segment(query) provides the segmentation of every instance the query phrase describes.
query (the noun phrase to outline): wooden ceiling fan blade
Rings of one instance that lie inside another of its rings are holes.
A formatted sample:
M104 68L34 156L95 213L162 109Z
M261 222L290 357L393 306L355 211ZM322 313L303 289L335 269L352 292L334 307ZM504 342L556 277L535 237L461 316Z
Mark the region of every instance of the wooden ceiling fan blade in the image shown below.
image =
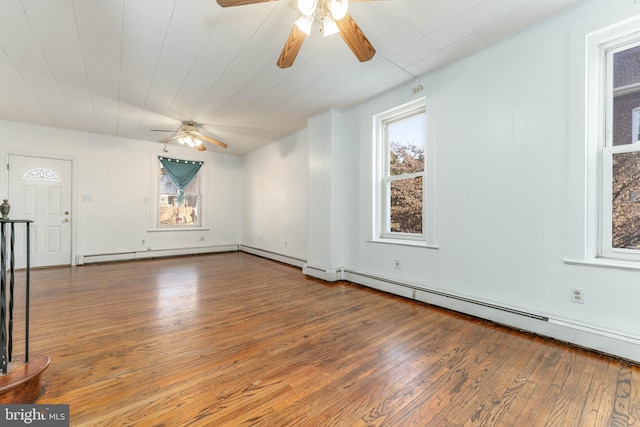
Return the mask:
M349 14L347 13L343 19L336 21L340 35L360 62L364 62L370 60L375 54L375 49L366 37L360 28Z
M290 67L293 63L307 35L296 26L295 23L283 48L280 56L277 62L278 67L282 68L286 68Z
M230 7L247 5L265 2L276 1L278 0L217 0L217 3L222 7Z
M193 131L192 134L196 136L198 138L202 140L219 146L223 148L227 148L229 146L225 143L217 140L213 138L207 136L199 132ZM205 151L204 150L199 148L200 147L204 145L200 144L197 148L201 151Z

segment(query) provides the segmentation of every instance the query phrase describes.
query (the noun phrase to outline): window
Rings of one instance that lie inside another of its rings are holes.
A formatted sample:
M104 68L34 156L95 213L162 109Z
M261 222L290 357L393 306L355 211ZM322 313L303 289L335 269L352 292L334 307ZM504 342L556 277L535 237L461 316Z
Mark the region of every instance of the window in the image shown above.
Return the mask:
M49 169L43 168L35 168L26 172L23 178L26 180L51 181L56 182L60 180L57 174L53 171Z
M599 152L601 185L600 206L600 231L599 256L609 258L640 260L640 112L640 33L635 33L600 44L601 66L601 84L603 121L603 130L600 134Z
M159 162L158 223L159 228L176 227L201 227L201 208L202 203L201 180L201 167L204 162L158 157Z
M374 240L417 241L427 241L426 202L426 171L427 135L425 98L423 98L374 116L377 151L376 196L375 209L376 215Z

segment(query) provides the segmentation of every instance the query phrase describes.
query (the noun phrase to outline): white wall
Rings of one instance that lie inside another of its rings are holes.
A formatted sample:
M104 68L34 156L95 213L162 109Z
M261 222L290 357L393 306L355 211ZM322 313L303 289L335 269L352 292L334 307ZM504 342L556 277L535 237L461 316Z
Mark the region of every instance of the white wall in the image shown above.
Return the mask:
M435 157L435 181L436 249L372 243L374 148L371 116L412 100L411 83L345 112L329 111L310 119L308 133L295 136L308 138L309 213L301 203L305 195L289 190L279 204L297 208L300 216L308 217L308 264L321 267L306 273L322 278L327 269L340 270L343 278L411 298L429 302L637 361L640 357L640 321L636 308L640 295L640 269L607 268L573 261L587 253L587 208L585 122L585 34L639 13L640 5L628 0L595 0L420 79L426 90L417 96L428 96L428 134L435 138L435 149L426 154ZM289 189L293 184L268 176L289 167L291 160L277 154L282 141L248 156L247 173L260 175L247 180L245 242L255 243L258 235L267 235L270 242L263 247L279 249L282 228L278 210L266 211L264 198L278 194L268 183ZM584 288L584 305L571 302L570 287ZM273 223L273 233L264 234L268 223ZM400 260L401 268L396 270L393 260Z
M273 254L305 260L307 256L308 204L308 175L309 163L308 154L307 131L303 130L251 153L245 156L245 166L244 211L242 243L247 246L269 252Z
M584 245L585 191L585 152L584 129L584 64L575 58L584 56L584 33L640 13L640 4L625 0L595 0L423 78L422 83L433 97L427 125L435 127L435 144L436 168L436 222L438 250L370 243L372 224L372 115L411 100L410 86L402 87L345 113L351 145L345 184L348 190L344 265L347 269L407 284L539 315L574 329L632 342L637 361L640 342L640 318L636 307L640 297L640 271L568 264L564 259L582 251L568 248ZM549 333L576 343L633 358L628 349L620 351L606 339L593 345L590 336L575 337L573 330ZM571 286L584 288L585 304L571 303ZM394 269L394 259L401 260L401 270Z
M113 254L152 250L152 252L171 249L215 247L238 244L241 238L242 214L243 158L208 151L197 152L179 147L169 147L169 153L163 153L163 144L36 126L23 123L0 121L0 151L6 164L7 154L18 154L70 159L73 163L73 261L79 255ZM209 230L165 232L150 231L154 226L152 211L156 193L151 176L158 155L163 154L180 158L204 160L204 226ZM7 176L4 172L0 177L0 189L7 194ZM93 202L83 202L82 195L92 195Z

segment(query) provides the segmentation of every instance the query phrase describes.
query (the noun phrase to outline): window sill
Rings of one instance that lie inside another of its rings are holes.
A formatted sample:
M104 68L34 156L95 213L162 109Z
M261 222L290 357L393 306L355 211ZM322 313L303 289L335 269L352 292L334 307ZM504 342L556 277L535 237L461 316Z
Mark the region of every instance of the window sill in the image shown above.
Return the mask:
M209 228L199 227L189 227L181 228L178 227L174 228L158 228L148 229L147 232L161 232L192 231L207 231L211 230Z
M640 264L639 262L611 259L599 258L586 260L572 259L568 259L564 258L563 262L568 265L578 265L591 267L610 268L614 269L631 270L640 270Z
M426 243L428 242L413 240L391 239L377 239L373 240L367 240L368 243L389 244L391 245L406 246L433 249L440 249L439 245L431 244Z

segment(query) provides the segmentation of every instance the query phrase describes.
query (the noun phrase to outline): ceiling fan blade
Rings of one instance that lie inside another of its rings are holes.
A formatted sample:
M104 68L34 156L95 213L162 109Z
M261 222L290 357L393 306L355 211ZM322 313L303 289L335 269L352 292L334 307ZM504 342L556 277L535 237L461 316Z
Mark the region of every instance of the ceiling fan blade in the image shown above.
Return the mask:
M347 13L343 19L336 21L340 35L360 62L364 62L370 60L375 54L375 49L366 37L362 31L350 15Z
M222 7L229 7L247 5L265 2L276 1L278 0L217 0L217 3Z
M286 68L290 67L293 63L307 35L303 32L294 24L289 36L283 48L280 56L277 62L278 67L282 68Z
M192 134L196 136L198 138L202 140L219 146L223 148L227 148L229 146L225 143L217 140L207 136L199 132L193 130ZM197 147L199 147L203 146L202 144Z
M167 138L163 139L158 142L162 143L167 143L181 138L185 135L181 134L177 134Z

